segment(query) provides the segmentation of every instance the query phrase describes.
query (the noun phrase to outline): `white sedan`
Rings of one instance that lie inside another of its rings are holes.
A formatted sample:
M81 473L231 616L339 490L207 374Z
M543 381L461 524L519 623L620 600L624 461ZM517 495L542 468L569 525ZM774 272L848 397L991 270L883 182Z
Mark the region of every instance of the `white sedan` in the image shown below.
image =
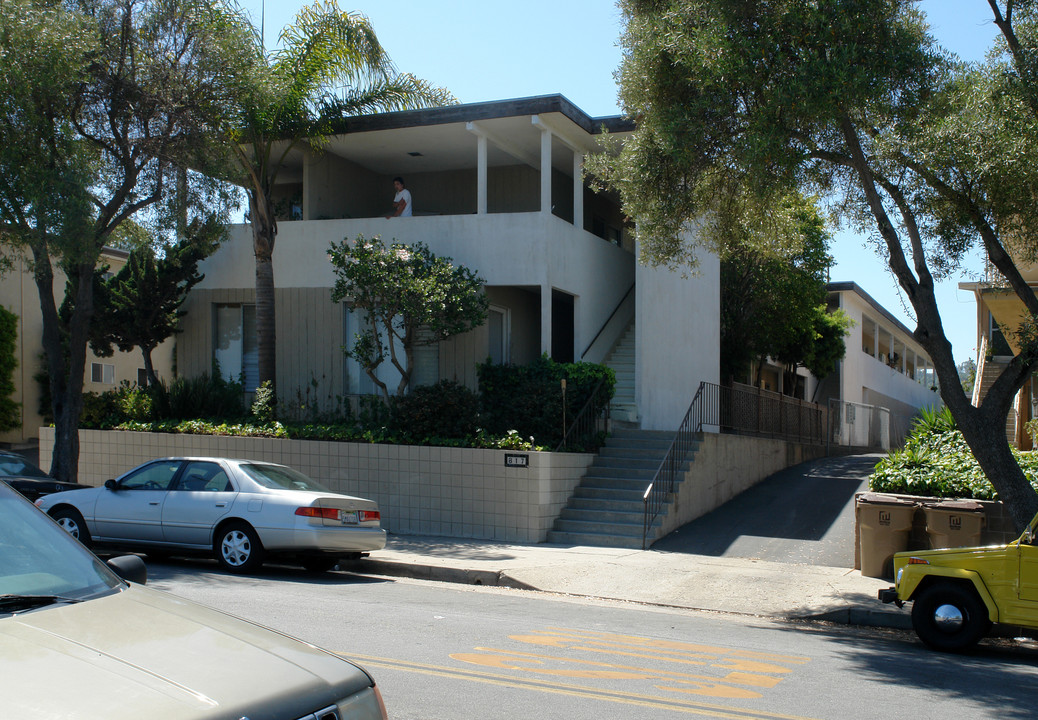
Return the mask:
M43 497L35 503L85 545L97 544L165 554L211 552L226 570L243 574L257 570L268 556L278 556L297 561L310 571L330 570L340 559L354 559L385 546L386 536L380 525L380 513L376 502L333 492L290 467L262 462L202 457L175 457L150 461L99 487L64 492Z

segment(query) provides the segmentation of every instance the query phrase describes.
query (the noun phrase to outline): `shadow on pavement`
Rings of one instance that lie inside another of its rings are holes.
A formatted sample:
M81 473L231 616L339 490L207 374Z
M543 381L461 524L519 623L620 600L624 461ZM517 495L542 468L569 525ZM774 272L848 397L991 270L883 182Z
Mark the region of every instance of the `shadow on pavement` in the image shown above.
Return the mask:
M854 512L853 501L855 493L867 489L867 477L882 454L825 458L800 464L772 475L712 512L680 528L653 545L653 550L690 553L713 556L751 557L774 561L849 567L853 565Z
M469 540L456 540L445 537L422 537L421 542L413 542L406 537L390 533L388 537L386 549L404 552L413 552L421 555L483 561L500 561L516 559L517 554L507 552L506 545L495 544ZM372 558L377 558L373 553Z
M864 679L884 683L895 693L901 690L912 690L957 699L987 708L982 717L1034 718L1034 698L1038 689L1038 680L1033 669L1038 662L1038 642L986 638L971 652L963 654L947 654L928 650L912 634L894 630L860 629L856 632L819 625L798 625L778 628L780 632L811 632L824 635L842 646L841 658L850 665L850 669ZM906 703L919 701L918 693L906 697L904 717L926 717L923 706L912 707ZM970 716L970 711L963 708L962 717Z
M369 584L394 582L387 578L362 575L359 566L353 567L348 563L340 570L325 572L312 572L295 566L281 565L273 563L265 565L255 574L237 575L223 571L215 561L204 558L192 558L164 557L158 561L144 557L149 573L149 584L167 582L206 584L212 576L241 581L244 585L273 580L314 585Z

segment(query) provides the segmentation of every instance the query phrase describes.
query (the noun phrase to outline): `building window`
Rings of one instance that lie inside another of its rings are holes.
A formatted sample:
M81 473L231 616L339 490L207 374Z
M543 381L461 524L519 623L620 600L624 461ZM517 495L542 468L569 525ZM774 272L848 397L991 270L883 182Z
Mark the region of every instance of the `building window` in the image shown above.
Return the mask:
M115 366L110 364L91 362L91 382L103 384L115 384Z
M137 385L142 388L148 386L148 379L147 372L145 368L138 368L137 373Z
M488 356L494 364L506 364L510 362L510 313L507 308L490 305L487 322L489 334L489 341Z
M256 331L255 304L216 304L214 308L214 362L218 365L220 373L226 380L242 382L245 391L254 391L258 385L258 347Z

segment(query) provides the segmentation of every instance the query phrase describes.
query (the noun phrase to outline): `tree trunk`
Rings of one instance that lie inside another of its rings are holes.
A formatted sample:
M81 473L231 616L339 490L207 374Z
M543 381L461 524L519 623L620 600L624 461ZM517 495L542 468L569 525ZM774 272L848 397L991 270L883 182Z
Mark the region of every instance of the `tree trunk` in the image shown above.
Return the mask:
M250 202L250 221L252 225L256 263L256 324L258 355L258 384L269 381L276 394L276 338L275 315L275 290L273 261L272 257L277 229L272 214L272 204L269 197L253 192L249 192Z
M148 387L156 387L159 385L159 381L154 369L152 358L152 348L141 346L141 350L146 373L147 383Z

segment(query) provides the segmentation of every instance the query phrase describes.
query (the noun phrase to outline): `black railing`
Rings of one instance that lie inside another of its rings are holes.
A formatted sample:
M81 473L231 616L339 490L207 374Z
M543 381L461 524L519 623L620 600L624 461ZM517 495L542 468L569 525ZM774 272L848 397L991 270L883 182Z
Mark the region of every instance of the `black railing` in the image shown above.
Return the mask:
M600 447L609 428L609 403L608 399L603 402L601 398L601 391L607 379L603 378L594 388L585 404L573 419L566 431L555 452L569 451L584 452L596 450Z
M580 357L581 359L585 356L601 335L610 322L616 315L619 310L627 299L635 289L635 285L633 283L606 320L602 325Z
M702 432L704 426L716 426L719 432L753 435L793 440L803 443L825 445L828 432L827 409L822 406L776 393L747 386L723 386L702 381L668 452L643 496L643 550L647 547L649 531L674 489L676 480L693 446L696 434Z
M707 383L701 383L688 410L664 459L643 496L644 509L643 518L643 544L642 549L646 549L649 530L661 511L666 501L672 493L677 475L694 443L695 435L702 430L704 414L704 403L708 401L708 394L703 393Z

